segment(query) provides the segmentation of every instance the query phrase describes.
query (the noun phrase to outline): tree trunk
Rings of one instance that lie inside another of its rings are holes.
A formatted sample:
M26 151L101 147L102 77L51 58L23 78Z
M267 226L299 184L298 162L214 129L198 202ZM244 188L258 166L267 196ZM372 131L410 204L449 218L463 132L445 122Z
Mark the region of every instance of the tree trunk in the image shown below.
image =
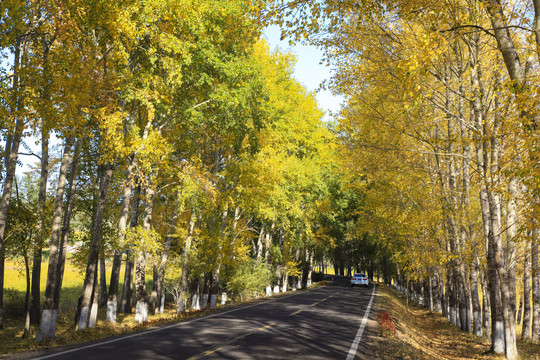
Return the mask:
M4 239L9 207L15 175L18 158L18 152L25 125L23 117L16 113L23 110L23 101L24 91L20 91L23 86L19 83L20 70L26 51L26 41L23 40L24 36L18 36L14 47L13 70L13 107L11 111L15 119L15 124L14 128L7 132L7 136L5 148L5 175L3 185L2 197L0 201L0 329L4 329L4 305L3 301L4 281Z
M408 313L409 309L409 274L407 271L406 278L406 293L405 291L406 299L406 310Z
M98 305L100 306L104 306L107 302L107 293L106 274L106 270L105 255L103 252L100 254L99 261L99 272L100 276L99 277L99 293L100 293Z
M132 256L128 251L127 258L125 268L123 288L123 291L119 308L119 312L124 313L131 313L133 305L132 304L133 292L132 294L133 289L135 262L129 257Z
M515 312L511 307L511 293L509 276L505 266L502 251L502 244L500 224L500 197L495 195L493 190L487 190L490 213L490 243L492 243L492 256L487 259L491 261L499 279L500 298L504 329L504 340L505 344L504 349L505 356L509 359L513 360L518 358L515 327ZM500 150L498 140L496 136L497 129L500 125L496 118L491 139L492 174L495 174L498 169L498 154ZM500 300L496 296L490 300Z
M505 352L505 327L503 311L503 306L501 296L501 283L499 275L500 259L496 259L497 255L497 248L500 235L498 235L498 219L496 211L496 203L493 195L487 192L489 197L490 209L491 214L490 219L490 231L488 236L489 246L487 262L488 262L488 280L490 297L492 326L492 344L491 351L497 354L501 354Z
M480 272L479 264L476 258L471 265L471 272L470 276L471 288L472 303L473 315L473 331L475 335L481 337L482 335L482 314L479 297L479 270Z
M187 309L188 291L189 268L190 258L190 253L193 234L197 218L194 210L192 210L190 219L188 227L188 233L184 245L182 272L181 285L180 294L177 306L177 313L179 314Z
M134 270L135 264L131 257L131 252L132 251L128 250L125 272L124 281L123 292L119 311L123 313L131 313L132 309L132 298L133 280ZM133 196L134 202L132 207L130 223L130 228L136 227L138 223L140 206L140 192L141 188L139 184L135 188Z
M96 326L98 313L100 294L100 287L98 283L98 272L96 271L94 281L93 292L91 300L91 306L90 313L88 321L88 328L92 328ZM96 262L96 270L97 268L98 264Z
M59 247L59 259L57 269L57 284L55 285L54 302L54 310L58 311L59 307L61 290L62 286L66 257L66 247L69 236L71 216L72 212L76 189L76 182L78 171L78 166L80 159L80 152L82 144L82 139L78 138L75 145L75 149L70 171L71 175L69 181L67 192L67 198L64 213L60 244Z
M539 251L539 244L538 231L535 227L535 236L533 236L531 247L531 256L532 288L532 320L531 339L533 343L540 343L540 274Z
M55 333L56 325L57 310L55 310L54 298L56 289L58 275L59 249L61 234L62 213L63 199L71 151L75 138L71 135L66 141L62 158L54 209L51 235L49 261L44 305L39 329L35 340L40 341L54 337Z
M23 128L23 119L17 119L16 130L12 142L12 148L9 154L9 163L4 180L4 184L2 198L0 202L0 329L4 329L4 317L3 310L4 306L3 301L4 279L4 245L3 247L9 205L11 198L12 189L15 176L15 172L17 164L18 154L18 150L21 140Z
M145 252L142 250L140 250L135 264L135 275L136 297L136 306L135 321L139 323L143 323L148 321L148 303L145 280L146 261Z
M262 256L263 246L263 241L265 234L265 228L264 224L262 224L257 243L255 255L255 259L259 262Z
M40 289L42 254L42 250L44 242L44 230L46 193L48 177L49 158L48 153L48 147L49 137L48 130L42 129L42 140L41 169L38 198L38 207L37 211L38 217L38 222L37 226L38 230L38 239L33 259L32 276L30 322L37 325L40 321Z
M30 319L31 324L40 324L41 296L40 290L41 278L42 252L42 245L44 242L38 240L38 242L36 245L33 257L32 266L31 298Z
M510 78L521 85L524 83L524 69L519 56L515 48L509 28L505 22L506 17L503 13L503 8L499 0L483 0L490 18L494 30L493 30L499 50L505 63Z
M462 330L470 333L472 332L471 325L471 312L472 314L471 301L470 287L466 279L466 272L464 264L461 262L459 265L459 276L460 298L460 310L461 328Z
M90 303L97 277L96 275L99 256L99 246L101 239L101 234L105 204L109 186L113 171L113 164L107 164L105 173L100 181L100 186L97 205L95 214L95 218L90 247L90 252L86 269L85 278L81 295L80 317L77 326L77 330L83 330L87 328L87 324L91 303Z
M454 288L455 281L454 280L454 270L448 265L447 277L448 276L446 287L446 292L448 297L449 315L449 322L455 325L457 324L456 307L456 298Z
M192 299L191 304L191 309L196 311L200 310L200 295L201 281L200 276L197 276L197 277L194 281L192 289L193 289Z
M146 264L146 254L144 249L140 249L136 264L136 295L137 301L136 308L135 321L141 323L148 321L148 304L149 300L147 295L145 278ZM148 233L151 229L151 225L154 201L154 190L151 184L150 186L146 188L145 195L146 204L145 207L145 212L142 226L142 230Z
M31 298L30 296L31 288L29 258L28 254L25 250L24 257L25 266L26 282L25 305L25 319L24 330L22 338L25 339L30 335L30 318Z
M204 281L202 284L202 289L200 297L200 308L205 310L208 305L209 295L209 294L211 290L213 275L212 277L212 272L209 272L204 275ZM216 301L217 304L217 302L217 297L215 297ZM217 306L218 305L216 304L213 306Z
M449 315L448 308L448 298L447 293L445 290L446 288L445 283L443 277L442 270L439 270L438 279L438 284L441 304L442 316L448 319Z
M153 288L151 296L151 314L155 313L156 307L161 314L164 310L162 307L162 302L164 278L168 255L172 240L176 231L177 221L179 216L178 211L176 206L173 215L171 225L168 236L165 242L162 254L161 255L161 261L158 267L154 266L154 275Z
M266 232L265 236L264 247L265 247L264 260L267 264L268 262L268 258L272 244L273 235L275 226L275 222L272 222L270 230L270 232Z
M114 254L109 287L109 291L107 299L107 309L106 318L108 322L116 323L117 302L119 282L121 268L122 256L122 252L118 250L115 250Z
M228 205L226 202L222 211L221 222L221 230L219 234L220 243L218 247L218 251L217 258L215 262L212 281L212 287L211 291L212 299L212 303L216 305L213 306L217 306L217 296L219 289L219 279L221 267L222 262L224 254L224 248L227 236L226 231L227 225L228 209Z
M310 288L312 284L313 263L314 254L313 250L307 250L308 267L308 271L306 279L306 288Z
M483 327L485 330L485 335L486 341L491 341L491 306L489 302L489 291L487 281L487 276L483 275L482 278L482 289L483 297L482 295L483 303Z
M515 240L517 232L517 226L516 201L518 189L518 182L517 178L513 177L509 180L508 191L507 214L507 222L506 233L507 237L506 242L506 254L505 263L508 276L509 298L509 310L513 316L514 324L516 317L516 302L517 304L516 296L516 245Z
M520 324L522 320L523 306L523 298L521 298L519 304L517 312L516 323L518 325Z
M524 267L523 280L523 311L522 338L523 340L528 339L531 337L531 296L531 244L527 243L525 251Z
M149 299L148 298L149 315L153 316L156 312L156 308L157 308L159 312L159 301L158 297L160 292L161 292L161 286L159 276L159 269L158 267L155 263L153 266L153 273L152 290Z
M525 72L518 53L516 50L512 37L503 12L503 7L499 0L484 0L483 2L490 17L493 28L493 32L497 41L497 45L506 66L509 76L519 86L525 85ZM505 354L508 359L513 360L518 358L515 331L515 310L512 311L511 279L509 279L512 275L508 273L504 267L500 258L500 248L497 243L497 247L494 250L493 259L497 268L501 281L501 291L504 321L506 345ZM492 235L499 236L495 231Z
M122 254L120 250L115 250L111 272L108 297L107 300L107 316L106 314L107 321L116 323L116 317L119 281L121 268ZM132 189L131 185L125 183L123 194L122 207L118 224L118 232L117 230L118 243L121 247L124 243L125 233L127 225L127 221L129 216L129 211ZM131 178L134 166L134 159L132 156L126 174L128 180ZM126 272L127 270L127 263L126 265Z
M44 241L44 232L46 199L46 195L49 167L49 146L51 115L47 108L50 104L51 92L51 86L53 81L50 69L50 50L53 44L56 40L56 34L49 39L47 38L48 34L44 33L41 38L41 43L43 51L41 60L42 66L41 74L43 85L41 95L41 102L45 109L43 112L40 105L38 109L41 120L41 135L42 139L41 148L41 168L38 198L38 207L37 211L38 217L37 225L38 235L36 250L34 254L32 282L32 294L31 321L34 325L40 323L40 294L41 274L42 252Z

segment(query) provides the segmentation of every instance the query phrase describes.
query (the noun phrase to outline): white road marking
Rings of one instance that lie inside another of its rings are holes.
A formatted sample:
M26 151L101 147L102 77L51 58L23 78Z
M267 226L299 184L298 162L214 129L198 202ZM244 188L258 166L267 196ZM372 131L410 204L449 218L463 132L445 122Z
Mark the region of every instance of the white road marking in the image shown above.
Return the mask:
M44 356L33 358L34 360L38 360L52 358L86 349L92 348L124 340L159 331L165 330L170 328L183 326L186 324L192 323L206 319L212 318L216 316L223 315L241 310L246 309L276 301L303 294L306 292L298 292L290 295L278 297L274 299L268 300L263 302L218 313L200 317L195 319L177 323L139 332L134 334L124 336L106 341L83 346ZM305 290L308 292L319 289L322 287Z
M334 296L335 295L332 295L328 297L318 301L308 306L313 307L314 307ZM303 308L296 311L290 314L289 315L289 316L293 316L298 314L306 310L306 308L304 305Z
M258 332L261 332L273 326L277 325L278 324L273 322L268 325L266 325L257 329L246 333L235 337L224 343L217 348L211 349L200 354L191 357L186 360L198 360L214 353L223 349L224 346L227 346Z
M347 356L346 360L352 360L355 358L358 347L368 318L373 301L376 289L376 286L374 285L371 297L366 310L360 326L357 332L355 339L352 344Z

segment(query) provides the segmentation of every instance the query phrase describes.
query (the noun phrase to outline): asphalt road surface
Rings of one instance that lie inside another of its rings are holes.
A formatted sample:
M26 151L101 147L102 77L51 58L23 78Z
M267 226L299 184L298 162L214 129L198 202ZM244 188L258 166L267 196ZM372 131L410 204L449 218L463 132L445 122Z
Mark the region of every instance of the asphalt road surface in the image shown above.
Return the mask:
M372 284L367 288L350 287L349 278L336 278L334 283L307 291L300 291L274 298L258 303L189 321L164 326L121 337L54 352L49 352L36 355L38 359L114 360L135 359L348 359L367 359L375 357L369 338L375 335L376 329L373 312L368 317L364 317L367 309L371 307L376 289Z

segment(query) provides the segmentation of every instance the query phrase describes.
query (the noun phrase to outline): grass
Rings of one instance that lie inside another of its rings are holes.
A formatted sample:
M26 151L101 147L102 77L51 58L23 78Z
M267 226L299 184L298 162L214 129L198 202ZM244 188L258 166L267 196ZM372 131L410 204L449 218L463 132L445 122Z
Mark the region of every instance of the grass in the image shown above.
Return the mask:
M106 321L106 314L103 308L99 310L97 328L81 331L75 331L74 318L77 306L77 300L80 296L84 279L84 273L67 258L60 301L60 306L57 320L56 337L51 341L39 344L33 340L38 329L37 325L31 325L31 336L26 339L22 339L24 320L24 303L26 287L22 262L12 261L5 261L5 297L4 301L5 317L5 327L0 334L0 354L30 350L38 348L71 344L92 340L137 330L140 325L134 322L134 314L117 314L118 324L111 324ZM150 326L157 322L165 322L177 319L175 309L171 307L167 309L164 314L160 314L152 317L152 323L146 326ZM43 261L41 269L41 302L43 302L48 266L48 261ZM152 276L152 269L149 267L147 275L147 288L151 290ZM123 290L123 271L119 283L119 296ZM107 263L107 282L110 278L111 264Z
M396 359L447 359L451 360L472 359L502 359L505 357L489 354L490 344L484 339L462 331L455 326L450 324L440 313L431 313L425 308L410 304L408 312L406 308L404 295L391 288L380 285L375 308L375 313L385 311L390 314L396 328L396 336L378 336L376 343L377 359L385 360ZM521 359L528 360L540 360L540 344L534 344L518 341L518 348Z
M9 298L4 305L8 307L8 312L5 316L9 318L13 315L21 316L24 311L24 303L26 287L24 269L22 262L16 261L6 261L5 266L5 287L18 301L14 304ZM59 316L64 316L67 314L74 314L77 307L77 299L81 294L84 278L84 270L78 269L68 257L66 264L64 274L60 302ZM40 286L41 298L41 302L43 302L45 291L48 266L48 259L42 261L41 268L41 282ZM120 275L119 288L119 294L122 294L124 277L123 270ZM111 262L107 262L107 281L110 281ZM14 313L9 313L9 306L15 306ZM152 277L151 270L146 276Z

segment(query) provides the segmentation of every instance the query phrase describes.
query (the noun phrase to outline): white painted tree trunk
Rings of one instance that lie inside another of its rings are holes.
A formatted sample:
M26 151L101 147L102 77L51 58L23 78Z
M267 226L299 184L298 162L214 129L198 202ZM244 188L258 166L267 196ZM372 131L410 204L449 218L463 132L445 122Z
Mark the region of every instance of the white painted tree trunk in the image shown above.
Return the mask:
M227 301L227 293L225 292L222 293L221 301L221 305L225 305Z
M275 285L274 288L273 293L275 294L279 294L280 290L279 289L279 285Z
M210 297L210 308L214 308L217 307L217 296L216 294L212 294Z
M449 306L449 319L450 323L455 325L457 320L456 319L456 314L454 306L450 305L452 306Z
M85 330L87 327L87 322L89 314L89 307L86 306L81 308L81 312L77 328L79 330Z
M97 322L98 308L98 304L94 301L92 304L90 314L88 325L88 328L93 328L96 326Z
M135 321L139 323L143 323L148 321L148 304L145 300L141 300L137 302L136 307Z
M164 313L165 299L165 292L163 287L162 292L162 296L160 298L160 306L159 310L162 315Z
M209 295L205 293L206 294L202 294L200 298L200 307L201 309L205 309L207 307Z
M178 300L177 307L177 312L178 314L186 311L186 302L181 296Z
M270 285L266 287L266 296L271 296L272 294L272 289Z
M66 141L62 158L55 202L51 235L49 261L44 304L42 315L46 310L50 310L46 320L48 322L53 322L44 324L42 333L41 323L35 340L41 341L54 336L54 332L56 327L56 313L57 307L54 302L54 298L58 276L58 264L60 256L59 246L60 246L63 203L64 192L67 178L68 166L70 162L70 158L71 148L75 141L75 137L69 137Z
M41 341L47 339L53 338L55 335L56 322L57 314L58 310L53 310L43 309L39 330L38 333L39 336L36 336L36 341Z
M100 299L99 300L100 294L100 287L98 283L98 274L96 271L94 286L93 300L91 305L90 307L90 311L88 327L91 328L95 327L97 323L97 319L99 303Z
M504 321L502 320L497 320L499 321L495 321L495 328L496 330L495 335L496 337L492 339L494 350L497 354L499 354L504 353L505 349L504 326Z
M200 310L200 305L199 296L198 294L194 294L192 297L192 309L195 310Z
M108 322L112 322L115 323L116 321L116 317L117 301L108 301L107 304L107 308L106 319Z

